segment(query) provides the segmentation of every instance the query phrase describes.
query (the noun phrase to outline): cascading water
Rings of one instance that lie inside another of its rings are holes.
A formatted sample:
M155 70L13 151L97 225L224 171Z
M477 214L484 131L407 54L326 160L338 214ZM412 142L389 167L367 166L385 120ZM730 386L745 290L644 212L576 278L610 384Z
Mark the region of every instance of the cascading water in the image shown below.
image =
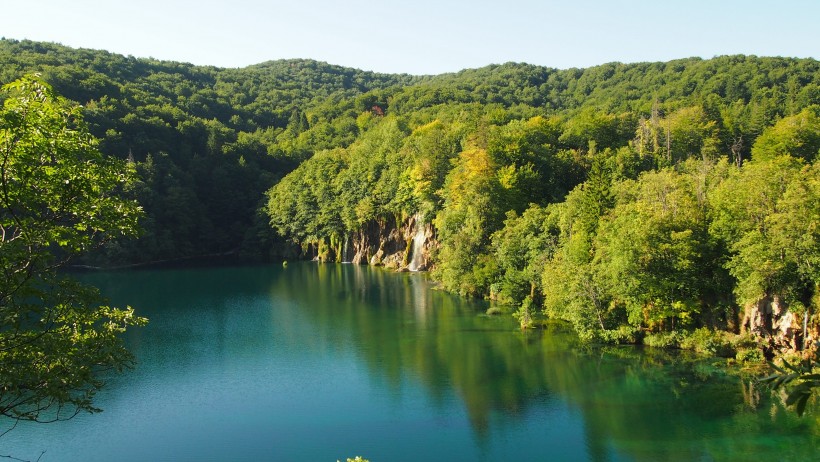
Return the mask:
M341 262L344 263L350 263L351 259L349 253L349 246L350 238L349 236L345 236L345 238L342 249Z
M425 235L425 229L421 220L416 220L416 232L412 241L411 260L408 266L408 270L412 272L419 271L422 263L423 246L426 238Z

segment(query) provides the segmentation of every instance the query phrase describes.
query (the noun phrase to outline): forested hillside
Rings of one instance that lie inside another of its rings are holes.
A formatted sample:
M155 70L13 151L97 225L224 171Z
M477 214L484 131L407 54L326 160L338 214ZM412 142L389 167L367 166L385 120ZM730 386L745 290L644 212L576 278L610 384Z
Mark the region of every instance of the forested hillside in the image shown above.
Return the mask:
M289 244L325 261L348 260L406 267L412 257L411 240L418 229L434 277L447 289L469 296L488 297L516 306L523 326L538 312L570 321L584 338L675 345L694 342L702 328L780 331L777 341L800 348L816 329L820 278L820 165L820 64L816 60L741 56L679 60L666 63L606 64L586 69L560 70L513 62L438 76L379 75L306 60L275 61L241 69L223 69L129 57L50 44L4 40L0 42L0 79L4 84L26 73L38 72L63 95L81 104L104 153L132 161L140 179L130 190L147 211L143 237L93 257L107 265L231 252L264 259ZM724 345L705 341L691 347L717 351Z
M357 137L356 117L371 103L361 95L380 89L410 84L421 79L404 75L381 75L305 60L294 60L264 63L243 69L221 69L122 56L100 51L73 49L53 44L26 41L0 40L0 82L6 84L25 74L38 73L60 94L84 106L85 117L92 133L101 140L100 149L106 154L133 161L141 179L130 191L147 211L142 239L107 248L108 254L95 256L96 262L105 266L240 251L247 256L255 255L268 239L267 219L258 217L257 211L263 204L263 193L289 171L317 150L348 145Z
M760 352L749 338L715 335L715 330L753 332L766 339L765 354L784 348L802 349L816 339L820 249L820 177L816 160L820 146L820 69L816 61L738 56L653 64L611 64L584 70L559 71L512 63L437 77L393 93L384 116L370 112L360 117L360 137L349 147L318 152L269 191L268 213L277 232L301 244L321 260L350 260L405 268L413 254L414 228L426 235L435 277L446 289L470 296L491 298L517 307L522 326L530 325L538 312L571 322L584 339L684 347L712 353L760 359ZM384 255L397 250L405 259Z

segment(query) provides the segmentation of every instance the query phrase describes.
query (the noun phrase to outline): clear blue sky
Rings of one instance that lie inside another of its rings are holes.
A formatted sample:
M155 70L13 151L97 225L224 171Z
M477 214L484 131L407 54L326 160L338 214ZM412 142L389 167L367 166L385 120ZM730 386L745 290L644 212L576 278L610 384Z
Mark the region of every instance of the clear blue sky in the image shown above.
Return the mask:
M706 58L727 54L752 54L760 56L820 57L820 0L468 0L314 0L286 1L236 0L0 0L0 37L55 42L74 47L102 49L121 54L226 67L240 67L280 58L308 58L360 69L394 73L435 74L511 61L524 62L558 68L587 67L608 62L664 61L693 56Z

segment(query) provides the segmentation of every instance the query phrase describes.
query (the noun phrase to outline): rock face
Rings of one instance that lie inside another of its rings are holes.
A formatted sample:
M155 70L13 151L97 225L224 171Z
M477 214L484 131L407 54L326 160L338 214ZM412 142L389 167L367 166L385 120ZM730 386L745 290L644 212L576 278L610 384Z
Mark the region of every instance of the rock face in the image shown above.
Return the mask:
M416 215L401 223L377 222L370 222L357 233L353 235L352 247L354 252L351 262L355 264L367 264L377 266L382 266L398 270L421 271L429 269L430 259L429 253L435 242L434 230L431 224L422 222L420 217Z
M270 254L287 259L303 258L321 262L339 262L380 266L400 271L425 271L430 269L431 263L430 253L437 245L435 229L431 223L424 223L420 216L415 215L405 220L391 219L369 222L357 231L342 238L324 238L316 242L300 245L284 243L273 249Z
M804 345L804 327L801 319L793 313L778 295L764 297L756 303L746 305L741 326L742 332L748 332L768 340L772 348L782 350L801 350Z

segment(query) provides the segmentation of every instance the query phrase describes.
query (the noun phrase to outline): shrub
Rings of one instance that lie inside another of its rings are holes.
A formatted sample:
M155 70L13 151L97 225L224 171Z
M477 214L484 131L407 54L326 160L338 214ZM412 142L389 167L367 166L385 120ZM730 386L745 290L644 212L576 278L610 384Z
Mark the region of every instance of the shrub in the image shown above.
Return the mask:
M637 344L641 333L639 329L628 325L622 325L615 329L608 329L600 331L600 338L604 343L613 344Z
M735 358L738 362L743 363L761 363L765 362L765 358L762 351L763 350L756 346L752 348L742 348L738 349Z
M662 332L649 334L644 338L643 342L645 345L657 348L680 348L681 341L684 336L680 333L676 331L669 332Z
M532 308L533 304L531 297L527 296L522 302L520 308L512 315L519 321L521 329L525 329L533 327L534 321L533 316L533 312Z
M680 343L681 348L693 350L698 353L729 358L735 357L736 353L731 341L730 334L719 331L713 331L705 327L697 329L687 336L682 339Z

